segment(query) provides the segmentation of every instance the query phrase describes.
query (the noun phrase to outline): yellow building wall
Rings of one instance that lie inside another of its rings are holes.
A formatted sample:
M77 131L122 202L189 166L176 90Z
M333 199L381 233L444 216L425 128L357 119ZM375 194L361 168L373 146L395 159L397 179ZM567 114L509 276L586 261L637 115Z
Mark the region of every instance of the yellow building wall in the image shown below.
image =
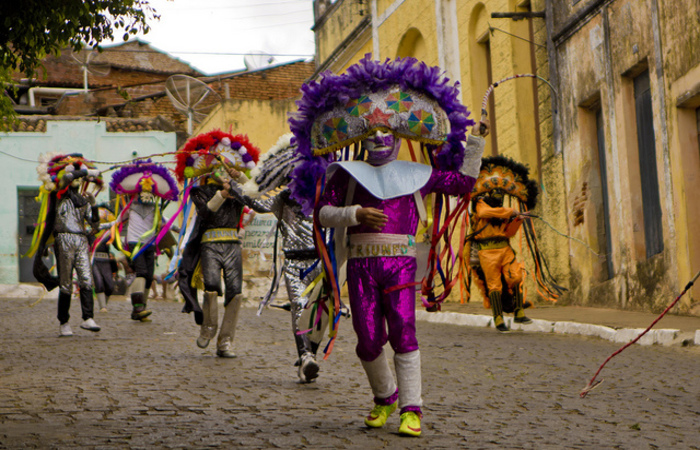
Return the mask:
M230 99L223 102L196 128L193 135L204 133L216 129L235 134L246 134L252 143L264 153L276 143L279 137L290 132L288 122L288 113L296 111L295 99L270 101L256 100L236 100Z
M317 64L320 64L327 60L341 45L347 36L363 22L367 20L369 16L368 12L369 10L367 5L362 5L355 1L346 1L340 0L330 7L327 12L318 18L314 29L316 37L316 54ZM338 73L338 67L334 66L328 68L332 71ZM346 65L342 61L339 65ZM362 37L356 38L362 40Z

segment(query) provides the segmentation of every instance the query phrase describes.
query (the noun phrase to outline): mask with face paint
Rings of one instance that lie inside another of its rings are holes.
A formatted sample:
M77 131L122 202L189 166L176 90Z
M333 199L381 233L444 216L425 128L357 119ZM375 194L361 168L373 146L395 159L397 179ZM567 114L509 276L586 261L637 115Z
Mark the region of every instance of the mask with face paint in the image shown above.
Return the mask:
M367 163L377 166L396 160L400 146L401 140L396 138L393 134L380 131L376 131L372 136L362 141L362 146L367 152Z

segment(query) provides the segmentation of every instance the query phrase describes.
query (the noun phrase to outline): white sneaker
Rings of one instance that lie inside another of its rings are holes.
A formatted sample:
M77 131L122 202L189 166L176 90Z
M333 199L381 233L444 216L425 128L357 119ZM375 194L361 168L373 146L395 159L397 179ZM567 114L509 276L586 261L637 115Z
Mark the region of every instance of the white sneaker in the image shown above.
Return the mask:
M313 354L309 352L305 352L301 358L301 362L298 373L301 382L305 383L309 383L313 381L318 377L319 367L318 363L317 363Z
M94 318L90 318L86 320L80 325L80 328L95 332L100 331L101 327L92 319Z
M60 330L59 337L72 336L73 334L72 330L69 324L70 323L60 324Z

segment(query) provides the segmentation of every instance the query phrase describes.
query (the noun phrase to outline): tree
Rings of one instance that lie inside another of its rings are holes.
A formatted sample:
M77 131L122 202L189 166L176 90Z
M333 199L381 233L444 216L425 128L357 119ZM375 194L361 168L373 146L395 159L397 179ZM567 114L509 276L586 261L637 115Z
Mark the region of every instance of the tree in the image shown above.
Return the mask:
M11 89L11 72L18 71L25 74L29 78L34 77L41 66L42 59L49 54L59 55L62 49L69 47L75 50L88 46L99 49L99 43L114 38L114 34L123 32L122 38L126 41L130 36L142 33L147 34L150 28L147 21L161 18L146 0L35 0L9 1L0 1L0 111L2 115L0 127L7 124L14 114L8 97L2 94L7 89Z

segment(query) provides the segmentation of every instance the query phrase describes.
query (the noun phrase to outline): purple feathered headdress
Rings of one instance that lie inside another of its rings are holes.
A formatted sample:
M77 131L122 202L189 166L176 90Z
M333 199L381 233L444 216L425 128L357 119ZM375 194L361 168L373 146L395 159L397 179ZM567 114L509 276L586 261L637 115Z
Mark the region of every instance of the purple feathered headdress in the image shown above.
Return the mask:
M122 167L113 174L110 187L115 193L129 195L137 194L141 192L150 192L159 197L164 199L173 201L178 199L179 190L175 179L167 168L161 164L155 163L150 159L145 159Z
M399 58L382 63L372 60L369 54L341 75L324 72L321 77L302 86L303 97L297 102L298 110L289 120L291 131L295 136L299 154L298 163L292 173L290 187L294 199L301 203L307 213L313 208L317 180L325 174L326 168L335 158L335 151L361 141L378 130L391 133L398 137L437 146L433 164L444 170L455 170L460 167L464 156L467 127L474 124L467 109L458 99L458 83L451 84L438 67L430 67L414 58Z

